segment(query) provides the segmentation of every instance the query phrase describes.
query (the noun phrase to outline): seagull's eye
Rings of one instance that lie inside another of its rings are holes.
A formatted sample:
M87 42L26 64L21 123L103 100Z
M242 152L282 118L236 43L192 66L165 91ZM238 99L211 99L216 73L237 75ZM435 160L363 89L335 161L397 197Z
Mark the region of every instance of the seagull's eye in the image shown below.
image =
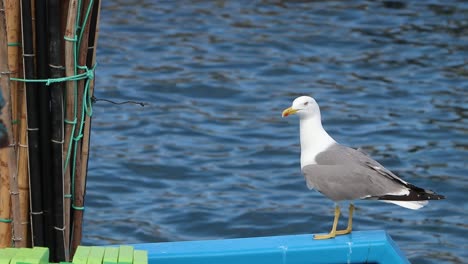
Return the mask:
M308 102L306 102L302 105L307 106L308 104Z

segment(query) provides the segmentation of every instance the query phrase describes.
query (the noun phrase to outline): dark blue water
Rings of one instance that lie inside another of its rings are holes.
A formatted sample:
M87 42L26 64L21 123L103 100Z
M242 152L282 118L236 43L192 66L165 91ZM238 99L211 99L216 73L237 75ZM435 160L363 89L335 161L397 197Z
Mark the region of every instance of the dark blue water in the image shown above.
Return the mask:
M90 244L129 243L211 239L325 232L330 229L333 216L333 203L314 191L309 191L300 172L298 117L281 118L281 112L299 95L313 95L321 106L324 126L338 142L355 147L362 147L376 159L408 181L446 195L447 200L432 202L423 209L415 211L377 202L358 202L354 230L386 229L413 263L468 263L467 167L468 153L468 5L466 1L166 1L129 1L104 1L101 20L96 96L117 101L131 100L147 102L148 106L126 105L120 106L99 102L94 105L92 144L89 172L84 242Z

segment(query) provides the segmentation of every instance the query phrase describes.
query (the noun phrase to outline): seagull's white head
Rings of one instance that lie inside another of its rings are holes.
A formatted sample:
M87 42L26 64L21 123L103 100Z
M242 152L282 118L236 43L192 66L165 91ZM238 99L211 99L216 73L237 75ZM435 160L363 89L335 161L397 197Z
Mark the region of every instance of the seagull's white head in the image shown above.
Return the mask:
M302 96L297 98L293 101L292 106L284 110L282 114L283 117L294 114L300 115L300 131L301 153L301 168L307 165L316 164L315 157L320 153L328 149L331 145L337 143L334 139L330 137L323 127L321 121L321 116L319 106L313 98L308 96Z
M286 117L293 114L298 114L301 119L304 119L316 117L320 117L320 110L318 105L315 100L311 97L307 96L300 96L293 101L292 106L286 109L282 112L282 117Z

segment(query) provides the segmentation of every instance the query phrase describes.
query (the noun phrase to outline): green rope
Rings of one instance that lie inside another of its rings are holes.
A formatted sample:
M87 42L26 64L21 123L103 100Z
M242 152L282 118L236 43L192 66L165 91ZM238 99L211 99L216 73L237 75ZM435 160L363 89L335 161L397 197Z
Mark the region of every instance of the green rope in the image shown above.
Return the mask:
M66 36L64 36L64 39L68 41L75 42L77 41L77 37L75 34L74 38L70 38Z
M22 45L22 43L18 42L10 42L12 43L8 43L7 46L14 47L21 47Z
M77 120L75 117L75 119L71 121L66 119L63 121L67 124L72 124L73 125L77 124Z
M93 2L93 0L90 0L86 13L84 19L82 23L83 27L85 26L89 17L90 12L91 13ZM82 30L81 29L78 41L78 47L80 47L83 34L84 31Z
M83 136L83 134L79 134L79 135L73 138L73 140L77 141L81 140L81 139Z
M0 218L0 223L11 223L12 221L12 219L10 219Z
M73 204L72 203L72 208L76 210L83 211L84 211L85 207L80 207L76 206Z
M76 74L72 76L63 77L46 79L31 79L15 78L11 77L10 80L15 81L23 82L40 83L45 83L47 87L51 85L49 84L56 83L70 81L75 81L87 79L89 80L94 78L94 72L96 65L91 69L89 69L86 67L84 68L85 72L80 74Z

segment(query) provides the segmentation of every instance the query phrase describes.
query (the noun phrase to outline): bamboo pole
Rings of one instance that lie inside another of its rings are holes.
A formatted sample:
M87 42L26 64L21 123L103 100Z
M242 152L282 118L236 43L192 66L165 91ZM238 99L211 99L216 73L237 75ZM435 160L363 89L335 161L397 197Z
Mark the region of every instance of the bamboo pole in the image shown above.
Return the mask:
M28 150L27 131L26 104L25 83L17 82L11 82L10 84L16 92L16 100L13 101L17 103L15 108L17 113L15 120L17 120L19 136L17 142L17 153L18 183L20 203L19 207L20 211L20 220L21 228L20 233L15 234L17 247L31 247L31 241L30 213L29 190ZM18 33L18 39L21 40L21 32L20 28L21 24L21 19L19 18L20 10L18 1L10 1L16 3L16 7L11 11L18 15L18 19L13 22L17 23ZM18 71L13 71L13 76L19 78L23 77L22 71L20 70L23 66L22 59L20 58L21 54L19 51L16 58ZM12 40L13 44L16 41Z
M74 82L67 82L66 85L65 120L69 121L65 123L65 130L63 150L64 170L64 194L71 195L70 161L69 154L72 150L71 144L72 140L73 125L69 122L74 120L75 111L74 110ZM65 41L65 66L66 76L72 76L75 74L74 55L74 42L70 40L75 38L77 7L77 0L69 0L68 13L65 30L65 38L69 40ZM68 227L68 242L71 238L71 223L70 219L71 207L71 199L69 198L64 200L65 222L65 226Z
M54 190L54 225L55 227L54 234L56 250L56 261L64 261L69 259L68 246L68 238L65 231L69 228L64 224L64 213L68 214L71 212L64 212L64 196L63 173L63 161L62 157L63 149L63 136L64 126L63 103L63 83L55 83L50 86L51 96L51 124L52 130L51 137L52 159L52 167ZM59 0L50 0L48 5L49 11L49 70L51 78L63 77L64 69L62 59L61 14L60 4Z
M10 0L6 0L5 3L6 4L5 9L7 34L8 44L8 61L10 72L10 77L18 77L20 72L20 63L19 57L21 45L20 16L20 10L18 1ZM18 92L17 87L19 86L17 82L10 82L12 102L12 120L18 121L19 109L19 105L17 101L18 95L17 97ZM15 142L18 142L19 135L20 133L17 125L17 122L13 122L13 130Z
M0 125L2 129L0 132L0 142L3 142L0 151L0 219L3 219L0 223L0 248L11 247L12 241L11 223L7 220L12 218L11 213L10 184L8 160L9 149L8 146L8 133L7 128L3 124L8 117L5 117L8 108L4 102L8 100L6 96L8 91L4 90L8 87L3 85L6 84L9 70L7 66L8 62L6 61L8 57L4 53L7 46L6 39L5 18L5 14L3 2L0 0L0 87L2 88L0 91Z
M18 149L17 156L17 162L18 182L20 202L20 212L21 234L20 236L19 247L30 247L32 244L31 240L30 215L30 198L29 191L30 193L29 182L28 146L27 137L27 124L25 84L17 82L10 82L17 91L16 97L16 101L18 104L15 108L18 113L17 119L18 121L19 138L17 142ZM22 59L18 58L18 70L23 67ZM18 71L17 78L23 77L22 71Z
M13 117L15 134L15 139L17 150L17 171L19 194L19 198L20 222L21 226L20 233L14 234L17 240L15 244L19 247L25 247L30 245L29 210L29 190L28 163L26 133L26 111L25 102L24 83L12 81L10 84L12 97ZM11 73L11 77L22 78L21 39L21 28L20 5L19 1L13 0L8 0L6 8L8 42L10 43L9 48L9 66Z
M0 150L0 217L4 222L0 222L0 248L10 247L12 244L12 230L11 223L7 222L6 223L7 219L11 219L11 212L10 208L11 206L9 180L9 174L5 172L8 171L8 164L7 166L8 154L5 148Z
M20 85L21 89L19 90L18 97L17 101L19 102L20 108L19 127L20 135L18 143L18 152L17 156L18 164L17 163L18 171L18 182L20 201L20 212L21 234L22 241L18 241L20 247L30 247L32 244L31 240L30 217L30 199L29 191L28 158L27 128L26 111L26 98L23 85Z
M51 260L55 260L56 253L55 250L54 224L53 203L53 192L50 191L53 185L53 179L51 173L50 127L50 108L49 87L44 83L37 83L37 92L38 98L36 99L38 103L39 129L39 138L42 187L43 214L44 222L44 240L45 246L49 248L50 252ZM34 24L36 36L35 40L36 70L36 77L39 79L48 79L48 56L47 25L48 27L46 4L46 0L35 0L35 17Z
M6 37L6 22L4 4L0 0L0 89L1 87L0 94L0 219L0 249L11 245L12 238L11 227L11 204L10 193L9 162L9 154L10 150L8 146L10 144L9 140L8 121L8 110L9 98L7 97L9 90L7 86L8 78L10 75L8 65L8 61Z
M98 0L96 0L94 4L93 11L91 19L90 27L90 31L88 44L87 67L90 68L94 67L96 60L96 50L99 30L100 8L101 2ZM86 185L87 172L88 166L89 152L90 140L91 120L91 116L86 118L83 133L84 135L82 140L81 163L81 174L78 178L82 179L81 192L83 195L83 207L84 205L84 196ZM94 79L90 81L89 86L88 97L92 96L94 92L94 87L95 81ZM82 224L83 211L81 211L80 220L79 220Z
M101 1L99 0L94 0L94 5L91 18L90 25L90 31L88 44L87 61L87 67L89 68L94 67L94 65L96 61L96 56L97 46L99 31L100 11L101 9ZM92 89L90 89L91 91L92 93Z
M66 179L65 175L67 170L64 169L65 161L64 157L65 149L65 122L62 125L62 141L64 142L62 145L62 175L63 193L64 197L63 202L63 218L65 230L64 231L64 240L66 260L69 261L70 259L70 235L71 231L70 222L70 207L71 201L68 195L70 194L70 184L67 185L65 179ZM60 17L60 31L62 43L61 54L61 64L64 66L62 72L62 76L66 76L65 57L65 43L68 42L63 39L65 35L67 24L68 14L69 0L59 0ZM67 84L62 82L63 102L63 120L65 120L65 112L66 90Z
M19 247L26 247L30 245L29 210L29 185L27 161L28 161L27 151L26 130L26 113L24 91L24 83L12 81L10 82L13 114L13 123L14 139L16 143L17 157L17 171L19 194L19 204L21 229L19 235L17 232L14 236L18 239L15 244ZM7 0L5 9L7 21L8 55L8 60L11 77L21 78L22 74L21 43L21 30L20 7L19 1L13 0Z
M0 218L3 220L0 223L0 248L10 247L12 244L12 224L6 221L11 218L11 212L10 185L8 161L8 148L2 148L0 151Z
M6 130L6 143L4 140L0 146L0 176L1 180L0 184L4 185L8 183L6 188L0 186L0 189L6 190L7 197L2 197L5 204L0 204L0 217L7 219L13 218L13 234L19 233L20 229L19 204L18 188L16 170L16 158L15 147L9 146L14 140L12 125L12 113L11 98L9 82L9 74L7 41L6 22L4 1L0 1L0 81L1 95L4 101L0 116L0 120ZM16 239L11 239L13 238L9 224L2 221L2 229L0 235L0 243L7 242L7 246L12 244L16 246ZM0 192L5 194L5 191Z
M93 68L96 61L96 55L99 29L100 11L101 1L96 0L94 4L92 17L91 18L90 32L88 44L87 68ZM88 164L89 154L90 138L91 122L92 120L90 116L86 120L83 133L84 133L82 145L82 155L81 159L82 161L81 178L85 179L86 183ZM92 97L94 92L95 79L90 80L90 84L88 97Z
M71 244L71 251L73 255L82 238L82 230L83 210L78 208L84 208L84 198L86 182L82 172L82 164L81 155L82 145L78 142L75 146L75 174L74 197L73 203L75 207L73 211L73 232ZM86 61L88 48L88 41L89 35L90 19L85 20L85 15L87 14L87 10L90 4L90 0L84 0L81 13L83 18L81 20L84 24L82 35L79 44L80 44L78 61L79 65L86 65ZM78 136L82 131L80 126L81 122L85 122L83 113L81 110L83 106L83 97L86 80L80 80L78 83L78 117L75 135Z
M31 208L32 230L32 241L34 246L44 246L43 214L42 195L42 183L40 173L41 169L39 149L39 120L37 108L37 88L35 83L27 82L26 84L28 135L29 163L29 171L31 191ZM35 79L34 66L33 32L32 25L32 17L31 2L27 0L21 0L21 6L23 37L22 45L23 47L24 75L26 79Z
M7 221L12 218L11 211L10 183L9 166L9 155L10 149L8 146L8 134L7 127L2 125L7 122L4 113L7 112L7 106L2 103L7 98L4 84L8 81L4 80L9 76L5 73L0 73L0 86L2 89L0 92L0 110L2 114L0 118L2 128L6 128L5 130L0 130L0 137L3 145L0 149L0 219L3 221L0 221L0 248L10 247L12 244L12 223ZM0 31L0 65L5 64L6 57L1 56L4 44L2 40L3 36ZM0 27L2 27L1 20L5 18L0 10ZM7 72L8 70L3 69L3 66L0 66L0 72ZM0 0L0 8L4 7Z

